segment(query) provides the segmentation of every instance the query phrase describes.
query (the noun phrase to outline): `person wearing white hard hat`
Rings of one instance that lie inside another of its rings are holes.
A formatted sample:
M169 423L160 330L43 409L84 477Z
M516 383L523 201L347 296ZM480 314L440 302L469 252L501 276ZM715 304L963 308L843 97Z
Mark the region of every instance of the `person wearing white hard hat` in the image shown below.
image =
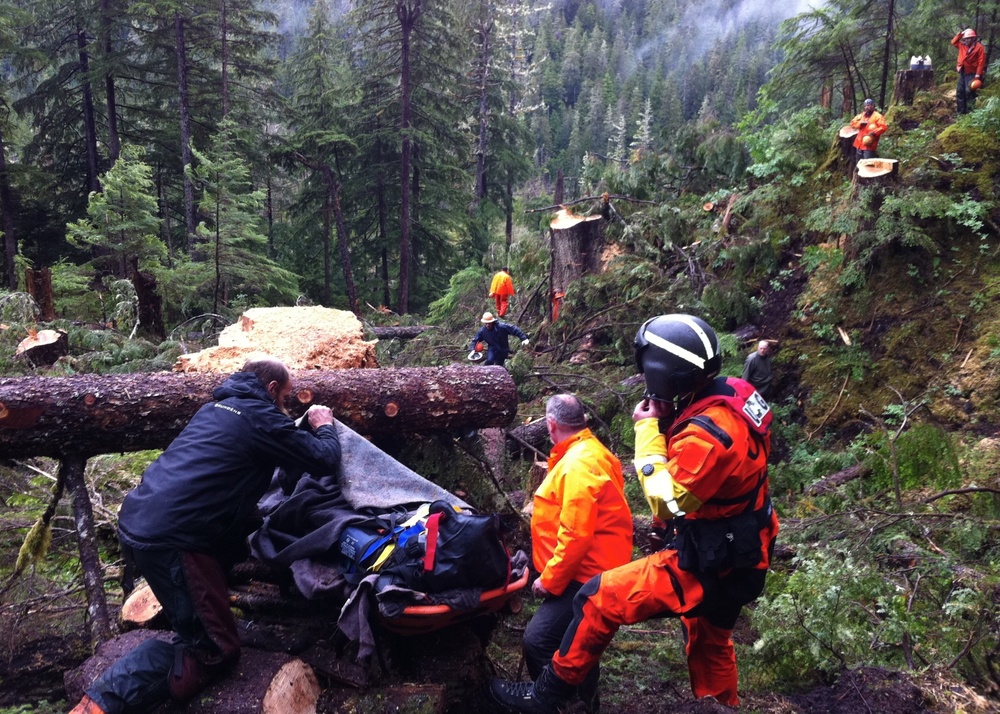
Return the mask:
M482 341L486 346L486 356L485 365L492 365L503 366L510 353L509 337L513 335L520 339L525 347L529 344L529 338L522 330L515 325L497 320L493 313L486 311L480 321L482 325L472 340L469 350L475 350L476 344Z
M968 113L973 110L977 95L977 91L982 85L982 78L985 72L986 62L986 55L985 50L974 29L968 28L955 35L951 42L958 50L957 66L958 80L956 91L957 110L960 115Z

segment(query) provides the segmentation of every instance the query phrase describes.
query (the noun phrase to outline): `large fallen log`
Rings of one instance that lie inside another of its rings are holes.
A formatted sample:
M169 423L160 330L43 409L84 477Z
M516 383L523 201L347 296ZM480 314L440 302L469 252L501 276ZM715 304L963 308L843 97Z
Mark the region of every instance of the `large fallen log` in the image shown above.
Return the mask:
M216 374L149 373L145 374L0 378L0 454L6 457L85 455L165 448L202 404L211 400L212 392L227 376ZM337 419L361 434L374 435L461 430L508 426L517 411L517 390L508 372L500 367L451 366L439 368L367 369L331 371L308 370L294 373L295 388L287 406L295 416L313 404L329 405Z

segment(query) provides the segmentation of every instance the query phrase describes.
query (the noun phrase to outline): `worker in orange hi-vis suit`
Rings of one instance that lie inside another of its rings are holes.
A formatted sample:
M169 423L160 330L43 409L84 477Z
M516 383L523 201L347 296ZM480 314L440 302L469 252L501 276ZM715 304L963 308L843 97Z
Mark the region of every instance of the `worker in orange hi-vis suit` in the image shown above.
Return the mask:
M508 310L510 297L514 295L515 291L510 273L509 267L504 267L494 275L490 288L489 297L495 298L497 317L504 317Z
M510 712L526 714L555 714L576 695L577 688L597 663L620 626L663 616L681 619L691 688L696 699L709 696L730 707L738 706L736 656L731 634L743 607L761 595L779 527L769 496L767 461L770 448L771 409L750 384L739 378L718 376L722 363L718 337L708 323L692 315L676 314L658 316L641 325L635 341L636 364L646 381L646 396L633 410L636 471L666 545L662 550L595 576L580 588L573 602L574 616L556 653L533 683L491 679L486 695Z

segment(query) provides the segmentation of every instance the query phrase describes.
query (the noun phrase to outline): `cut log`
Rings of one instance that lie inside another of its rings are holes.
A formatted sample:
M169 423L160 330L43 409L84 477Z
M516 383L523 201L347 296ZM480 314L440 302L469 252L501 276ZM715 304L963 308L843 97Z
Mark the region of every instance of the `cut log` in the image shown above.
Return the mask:
M188 704L167 703L159 712L198 714L212 712L259 712L263 714L301 714L315 712L321 689L312 668L301 660L283 653L266 652L244 648L240 660L229 675L212 683ZM120 657L145 641L153 638L169 641L173 633L136 630L106 642L99 647L96 654L87 660L80 667L65 673L64 684L69 702L74 702L82 698L83 690Z
M900 70L896 72L893 104L912 105L917 90L927 91L933 88L935 74L932 68L922 70Z
M0 378L0 452L9 458L42 455L58 457L65 453L94 454L165 448L203 404L210 401L212 392L227 375L205 374L150 373L119 375L83 375L53 378L36 377ZM508 426L517 409L516 386L505 368L452 366L439 368L377 369L327 371L308 370L295 373L295 388L287 406L296 417L312 404L328 404L337 419L356 431L369 435L453 431Z
M402 340L415 338L427 330L434 329L433 326L419 325L417 326L383 326L373 327L372 330L376 338L380 340L385 340L398 339Z
M65 331L47 329L32 333L19 343L15 351L15 358L25 360L36 366L49 366L53 364L61 357L69 354L68 335Z
M148 584L140 583L125 600L119 614L119 622L123 632L137 629L166 629L169 624L161 606Z
M875 158L873 159L862 159L857 162L857 180L860 185L880 185L895 181L898 177L898 160L890 159Z

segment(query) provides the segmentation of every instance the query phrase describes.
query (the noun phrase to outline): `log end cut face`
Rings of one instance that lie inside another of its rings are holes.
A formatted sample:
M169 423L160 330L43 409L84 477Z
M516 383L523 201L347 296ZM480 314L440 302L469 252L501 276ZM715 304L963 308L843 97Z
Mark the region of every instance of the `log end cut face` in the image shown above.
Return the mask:
M870 178L885 176L893 174L897 171L898 164L898 160L892 159L873 158L859 160L857 167L859 177Z
M550 228L554 230L566 230L571 228L582 222L597 220L601 220L602 216L598 214L587 216L581 216L574 214L568 208L563 208L556 212L555 216L550 223Z
M849 125L846 125L841 128L839 132L839 136L846 139L855 137L859 131L858 129Z

